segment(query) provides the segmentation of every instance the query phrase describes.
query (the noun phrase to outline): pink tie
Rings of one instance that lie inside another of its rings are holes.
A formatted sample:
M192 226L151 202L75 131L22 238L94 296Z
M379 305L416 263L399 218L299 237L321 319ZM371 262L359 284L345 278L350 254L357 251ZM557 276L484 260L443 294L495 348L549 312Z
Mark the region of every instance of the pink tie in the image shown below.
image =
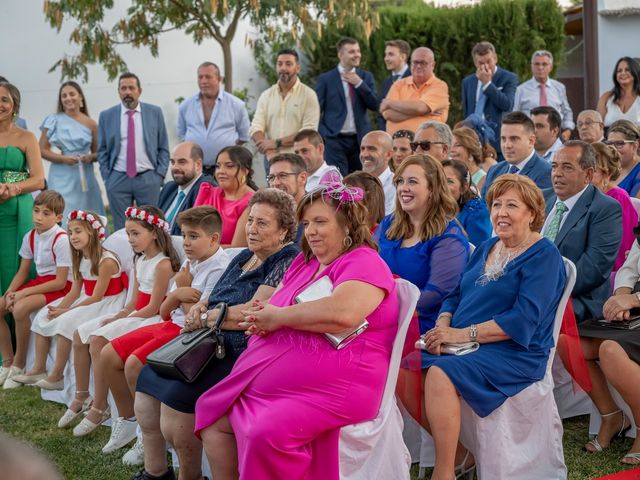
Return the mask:
M127 143L126 166L126 172L128 177L132 178L137 175L136 159L135 142L135 135L134 114L137 112L134 110L128 110Z
M546 106L548 105L546 89L546 83L541 83L540 86L539 105L542 106Z

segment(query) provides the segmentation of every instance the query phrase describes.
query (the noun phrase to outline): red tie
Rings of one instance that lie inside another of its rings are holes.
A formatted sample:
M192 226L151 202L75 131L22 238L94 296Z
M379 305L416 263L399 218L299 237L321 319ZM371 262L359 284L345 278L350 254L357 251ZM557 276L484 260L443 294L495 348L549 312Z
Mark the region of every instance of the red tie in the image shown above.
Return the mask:
M356 94L354 85L348 82L350 100L353 107L354 105L355 107Z
M546 89L546 83L541 83L540 86L539 105L542 106L546 106L548 105Z
M128 117L127 138L126 170L127 176L131 178L135 177L137 174L136 160L135 141L135 133L134 114L137 112L134 110L128 110L127 113Z

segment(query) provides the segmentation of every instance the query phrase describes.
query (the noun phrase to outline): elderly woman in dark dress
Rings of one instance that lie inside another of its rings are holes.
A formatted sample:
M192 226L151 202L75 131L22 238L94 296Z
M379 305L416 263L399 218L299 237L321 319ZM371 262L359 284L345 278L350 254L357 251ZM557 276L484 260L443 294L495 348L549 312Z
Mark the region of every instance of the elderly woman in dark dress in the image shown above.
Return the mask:
M295 208L293 198L284 192L271 188L257 192L250 200L246 232L248 248L240 252L231 262L210 295L208 304L210 308L225 301L230 307L223 325L226 355L225 359L213 361L194 383L188 384L178 380L164 378L147 366L142 369L136 388L135 412L143 434L145 468L134 477L139 480L152 479L175 479L173 471L167 466L165 440L175 448L180 461L180 479L200 479L202 444L193 434L195 403L199 396L228 375L238 357L247 347L247 338L238 324L245 318L240 314L256 301L268 301L299 249L292 241L296 233ZM197 303L188 314L185 330L194 330L203 326L200 319L202 313L207 312L207 306ZM217 311L209 310L206 322L210 327L217 318Z

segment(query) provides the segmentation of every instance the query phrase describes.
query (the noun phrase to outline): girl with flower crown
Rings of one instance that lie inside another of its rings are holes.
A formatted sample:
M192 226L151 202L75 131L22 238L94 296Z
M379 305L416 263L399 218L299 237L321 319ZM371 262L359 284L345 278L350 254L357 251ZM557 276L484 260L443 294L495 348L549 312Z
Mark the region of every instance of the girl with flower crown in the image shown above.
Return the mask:
M114 315L113 313L88 320L78 327L73 336L74 360L77 394L73 404L60 420L59 427L66 427L77 417L82 409L89 409L87 416L73 430L74 436L84 436L91 432L110 417L107 401L108 384L100 359L100 352L109 341L137 328L157 322L159 309L168 289L170 279L179 270L180 262L169 235L169 226L158 208L151 206L129 207L125 212L126 220L125 228L136 257L134 269L135 272L133 294L127 305ZM94 398L90 408L87 403L90 365L93 365L94 381ZM115 423L111 432L118 431ZM126 383L120 387L128 388Z
M72 335L75 330L86 319L117 311L124 304L126 293L126 275L122 272L119 260L115 254L104 249L101 244L105 237L104 226L97 213L74 210L68 216L68 232L71 251L73 282L71 290L62 298L51 302L47 307L40 310L33 320L31 329L36 335L36 347L34 367L23 378L27 383L36 385L48 390L62 390L64 386L64 370L70 355ZM46 361L53 336L57 336L56 359L53 370L47 376L46 369Z

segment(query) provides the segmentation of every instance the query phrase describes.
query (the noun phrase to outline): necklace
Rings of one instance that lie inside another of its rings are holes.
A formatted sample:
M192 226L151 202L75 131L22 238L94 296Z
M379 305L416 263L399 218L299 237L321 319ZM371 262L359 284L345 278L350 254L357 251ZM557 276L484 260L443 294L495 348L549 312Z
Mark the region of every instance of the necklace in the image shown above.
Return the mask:
M244 264L242 268L243 274L251 270L256 267L257 263L259 262L259 258L254 254L253 254L249 261Z
M489 282L494 281L504 275L507 265L514 259L521 254L523 250L527 247L531 234L530 232L525 239L514 247L508 247L501 241L496 250L492 263L487 262L485 265L483 274L477 279L476 284L483 286Z

